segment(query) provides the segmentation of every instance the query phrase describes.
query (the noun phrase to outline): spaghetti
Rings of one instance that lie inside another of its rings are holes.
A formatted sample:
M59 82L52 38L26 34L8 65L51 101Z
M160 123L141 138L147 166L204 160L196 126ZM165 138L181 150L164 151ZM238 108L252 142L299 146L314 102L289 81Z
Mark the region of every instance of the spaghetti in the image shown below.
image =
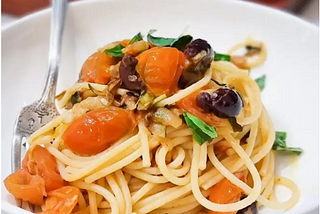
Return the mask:
M25 201L33 202L27 197L17 195L14 188L20 188L9 176L5 182L7 189L15 196L23 199L24 208L29 210L39 210L40 204L43 213L64 213L91 214L110 213L115 214L176 213L235 213L256 204L280 210L290 209L298 202L300 194L298 188L291 180L274 175L275 155L272 150L275 140L275 132L271 120L261 102L259 85L249 76L249 69L263 64L267 54L265 44L254 40L249 40L236 46L229 51L229 55L217 54L213 55L210 45L199 40L189 41L183 52L174 47L149 47L158 45L151 44L141 39L133 42L126 40L117 42L106 50L102 49L89 58L82 69L82 79L59 97L57 101L61 115L31 135L29 139L30 149L24 170L30 173L30 180L43 175L40 169L41 163L33 160L32 151L40 144L57 163L56 170L65 182L64 186L81 190L69 199L68 192L63 192L61 198L52 195L45 186L45 200L36 204L36 209ZM211 106L207 103L201 103L201 96L207 96L211 103L218 102L214 97L219 95L217 91L225 93L221 99L228 98L225 102L238 98L240 111L233 117L229 116L232 109L224 112L222 107ZM276 199L274 188L277 183L291 189L292 195L288 201L280 202ZM186 86L180 86L182 77L187 77L186 71L196 73ZM116 56L114 51L116 47L125 48L126 56ZM74 133L86 132L87 125L93 134L88 137L82 135L79 139ZM189 54L201 46L194 46L198 42L209 45L193 55ZM250 47L246 55L232 57L240 49ZM102 68L109 73L96 81L92 79L94 75L101 76ZM62 203L54 208L50 208L53 197ZM175 62L160 61L163 56L174 58ZM209 55L212 59L206 67L203 60ZM86 118L84 129L79 129L82 118ZM198 78L199 63L205 68ZM108 122L117 117L122 117L114 123ZM102 141L110 143L98 147ZM90 146L83 149L78 148L85 144ZM107 132L104 137L98 130ZM255 57L255 61L249 61L249 57ZM154 56L158 56L159 60L150 59ZM30 182L22 185L32 187ZM227 97L236 92L232 99ZM144 86L145 92L138 91ZM98 67L97 63L108 63L102 65ZM75 200L70 206L71 198ZM161 77L167 80L161 82ZM91 152L91 147L97 146ZM32 171L32 166L38 170ZM153 67L160 66L158 70Z

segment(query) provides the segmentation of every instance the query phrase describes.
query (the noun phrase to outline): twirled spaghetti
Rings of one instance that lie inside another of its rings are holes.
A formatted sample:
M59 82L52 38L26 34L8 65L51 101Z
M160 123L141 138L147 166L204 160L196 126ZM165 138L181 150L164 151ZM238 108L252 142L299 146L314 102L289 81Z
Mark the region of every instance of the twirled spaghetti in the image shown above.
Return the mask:
M219 54L212 51L210 45L204 40L188 41L185 47L175 46L177 40L161 45L159 37L148 37L148 42L143 41L139 34L130 41L125 40L106 46L87 60L82 70L82 79L68 90L59 96L57 101L61 115L31 135L29 139L30 148L21 173L27 173L30 179L42 178L41 163L34 159L31 152L40 144L56 162L56 171L64 181L64 188L71 187L67 192L60 192L60 196L54 193L58 188L49 193L45 178L45 192L38 201L16 194L15 189L21 187L9 176L5 182L7 189L17 197L38 205L42 205L42 213L70 213L85 214L108 213L117 214L208 213L235 213L251 206L265 206L274 209L284 210L292 208L299 199L299 191L296 185L287 178L279 177L274 174L275 162L275 154L272 150L275 140L275 131L266 110L261 102L259 85L249 75L249 69L261 65L267 57L265 44L253 40L249 40L232 48L228 55ZM122 113L122 120L113 124L107 124L109 132L104 141L110 142L90 152L90 145L102 143L103 127L98 126L98 131L90 129L96 124L101 123L105 124ZM286 202L278 202L273 189L276 184L284 185L292 191L292 197ZM238 98L240 111L234 117L229 115L236 103L224 104ZM240 48L247 48L249 53L244 56L236 56L232 55ZM79 130L75 122L87 117L83 129ZM94 134L90 139L83 135L87 126ZM222 93L235 93L234 98L217 97ZM151 75L161 75L158 69L170 69L165 77ZM107 63L102 72L109 73L101 77L101 66L97 68L98 63ZM76 189L81 190L69 198L69 192ZM223 108L213 106L223 100ZM62 205L55 204L54 200L60 200ZM31 188L33 184L28 183L22 184ZM124 130L122 135L115 127ZM253 62L248 57L257 57ZM163 82L157 82L162 78L167 80ZM161 42L169 40L161 37ZM168 53L170 58L164 58ZM202 71L196 70L202 66ZM81 148L86 143L87 148ZM45 195L45 201L40 200ZM165 63L171 64L166 68ZM109 118L110 113L115 115Z

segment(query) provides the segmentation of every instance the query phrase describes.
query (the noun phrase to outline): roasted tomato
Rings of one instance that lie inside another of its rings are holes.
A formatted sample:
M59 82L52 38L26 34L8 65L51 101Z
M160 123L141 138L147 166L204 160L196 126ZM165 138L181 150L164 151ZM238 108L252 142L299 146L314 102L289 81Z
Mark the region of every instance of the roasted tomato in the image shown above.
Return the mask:
M225 178L211 188L210 191L209 199L210 201L215 203L224 204L233 203L239 201L241 197L242 191L241 189L233 184L228 180ZM209 214L236 214L237 212L238 211L230 212L221 212L209 211ZM235 173L235 174L238 178L244 182L246 182L246 179L244 174L240 172L239 173Z
M108 71L109 67L117 63L116 58L112 56L106 54L102 52L97 52L93 54L85 61L81 70L81 81L85 82L89 82L103 84L107 84L110 80L110 75Z
M63 135L63 138L66 146L76 153L83 155L93 155L98 153L104 150L114 143L135 127L135 123L133 117L133 112L121 108L113 107L98 109L90 112L86 114L72 122Z
M48 192L62 187L65 185L65 181L62 178L58 170L56 161L54 156L49 153L46 149L42 147L37 145L31 150L29 150L24 159L22 165L22 167L32 175L38 174L40 176L44 179L45 183L46 191Z
M178 107L199 118L204 121L210 125L216 126L220 126L225 124L224 120L216 116L215 114L211 113L205 113L197 104L196 98L201 91L199 90L198 90L186 97L176 103Z
M163 94L172 95L178 88L177 84L185 65L185 58L184 54L175 48L167 47L155 47L143 52L139 55L137 57L138 60L137 71L143 79L146 84L148 90L156 96L162 95Z
M22 200L31 202L32 204L41 205L43 204L43 197L46 196L45 183L44 179L38 175L32 175L27 171L23 169L20 170L10 175L4 180L4 184L8 191L17 198Z
M48 197L45 202L45 206L43 208L43 212L37 213L40 214L70 214L74 208L78 201L80 191L78 188L70 186L66 186L59 189L52 191L48 193Z

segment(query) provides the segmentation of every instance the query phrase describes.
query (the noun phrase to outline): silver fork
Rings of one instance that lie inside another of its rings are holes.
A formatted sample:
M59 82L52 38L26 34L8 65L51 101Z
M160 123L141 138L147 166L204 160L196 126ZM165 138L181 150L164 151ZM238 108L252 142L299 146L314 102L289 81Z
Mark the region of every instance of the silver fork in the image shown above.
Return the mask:
M59 115L54 103L57 80L59 68L61 48L62 36L67 8L67 0L52 0L52 10L51 25L50 40L49 57L47 74L43 92L39 100L22 108L18 117L15 122L11 152L11 169L14 172L21 168L21 162L22 142L23 138L27 138L34 132L58 115Z

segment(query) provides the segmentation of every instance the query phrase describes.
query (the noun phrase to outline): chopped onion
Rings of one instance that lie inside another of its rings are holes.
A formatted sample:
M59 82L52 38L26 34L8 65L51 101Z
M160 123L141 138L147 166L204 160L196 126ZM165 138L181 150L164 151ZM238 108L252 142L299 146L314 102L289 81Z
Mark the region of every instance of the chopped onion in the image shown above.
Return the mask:
M147 92L146 92L140 96L138 106L138 108L136 109L141 110L147 110L150 106L151 108L152 103L154 99L154 97L151 93Z
M159 136L165 138L166 134L166 126L165 126L161 124L155 123L151 123L149 127L148 128L150 132L154 135Z
M129 90L121 88L118 88L116 93L120 95L124 95L125 94L128 92L131 92Z
M169 110L165 108L161 107L162 108L158 108L155 113L154 113L152 118L154 122L160 123L164 125L169 125L175 128L177 128L181 126L182 124L182 119L178 116Z

